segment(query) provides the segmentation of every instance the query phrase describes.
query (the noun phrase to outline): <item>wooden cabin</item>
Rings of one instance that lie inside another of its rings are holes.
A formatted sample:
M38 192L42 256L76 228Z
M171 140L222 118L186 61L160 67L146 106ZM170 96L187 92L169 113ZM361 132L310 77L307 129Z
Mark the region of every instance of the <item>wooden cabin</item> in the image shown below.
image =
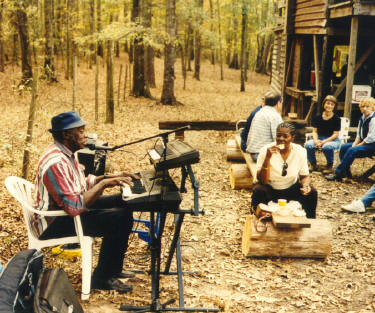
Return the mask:
M357 104L361 97L375 95L375 34L373 30L375 26L375 0L279 0L279 13L280 23L275 30L275 38L273 54L271 86L282 93L284 98L283 116L291 112L297 113L299 119L309 121L312 115L321 111L321 103L325 96L329 94L335 95L339 101L338 111L340 116L345 116L351 119L351 125L356 127L360 114Z

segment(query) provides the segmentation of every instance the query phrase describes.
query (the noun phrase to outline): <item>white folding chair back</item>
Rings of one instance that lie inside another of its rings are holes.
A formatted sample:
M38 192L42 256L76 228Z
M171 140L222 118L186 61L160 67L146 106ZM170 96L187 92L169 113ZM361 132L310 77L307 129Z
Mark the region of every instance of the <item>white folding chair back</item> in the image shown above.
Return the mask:
M93 238L88 236L84 236L83 233L80 217L79 215L74 218L76 232L75 236L44 240L40 240L33 229L32 222L35 214L46 216L66 216L67 214L63 210L55 211L42 211L34 209L32 205L33 201L33 195L34 185L31 183L21 178L13 176L5 178L5 184L7 189L14 198L21 203L29 240L28 248L40 250L45 247L49 247L71 243L79 243L81 247L82 261L82 289L81 300L88 300L90 295L91 276L92 266L92 248Z
M349 133L350 121L349 119L345 117L341 117L341 126L339 134L340 144L347 143L347 142L349 138Z

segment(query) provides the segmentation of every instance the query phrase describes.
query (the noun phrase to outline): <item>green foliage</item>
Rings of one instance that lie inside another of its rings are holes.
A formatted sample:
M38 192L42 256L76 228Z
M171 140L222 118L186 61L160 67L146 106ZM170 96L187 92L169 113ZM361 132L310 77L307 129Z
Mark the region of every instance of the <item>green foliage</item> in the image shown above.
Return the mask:
M78 3L78 10L67 7L67 2L62 0L55 0L54 12L55 42L60 48L59 53L64 52L67 31L79 47L79 51L86 54L92 53L92 44L109 40L117 40L121 42L132 42L136 39L142 38L143 42L161 51L165 43L169 41L165 28L165 0L152 0L152 28L144 27L141 18L134 22L130 21L132 1L128 0L121 1L115 0L101 0L101 12L95 12L95 18L100 14L102 30L93 34L90 33L90 5L93 0L70 0L70 4ZM183 43L186 39L186 31L188 27L193 31L198 30L201 35L202 46L203 50L218 49L219 45L218 4L220 8L220 15L222 35L222 46L228 51L240 50L241 18L244 12L247 16L247 42L248 49L255 49L257 36L271 33L276 22L275 5L278 0L212 0L213 8L213 15L212 19L209 1L204 1L203 10L199 5L199 0L176 0L177 30L177 42ZM6 44L6 54L11 55L15 30L14 11L22 5L27 14L30 42L31 46L36 50L39 57L43 57L45 40L44 35L44 14L43 9L44 1L34 1L4 0L2 25L3 39ZM69 21L69 27L65 24ZM202 51L204 56L206 51Z

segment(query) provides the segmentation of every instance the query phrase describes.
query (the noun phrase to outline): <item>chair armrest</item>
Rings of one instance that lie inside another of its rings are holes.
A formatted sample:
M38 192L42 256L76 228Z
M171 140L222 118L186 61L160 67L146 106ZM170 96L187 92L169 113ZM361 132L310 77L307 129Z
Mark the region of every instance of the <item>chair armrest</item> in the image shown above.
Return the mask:
M239 130L243 130L241 129L243 128L239 129L239 126L240 124L245 122L246 124L246 120L238 120L236 123L236 131L238 134Z
M37 210L31 207L27 207L28 211L32 212L39 215L46 216L67 216L68 214L64 211L63 210L45 211Z

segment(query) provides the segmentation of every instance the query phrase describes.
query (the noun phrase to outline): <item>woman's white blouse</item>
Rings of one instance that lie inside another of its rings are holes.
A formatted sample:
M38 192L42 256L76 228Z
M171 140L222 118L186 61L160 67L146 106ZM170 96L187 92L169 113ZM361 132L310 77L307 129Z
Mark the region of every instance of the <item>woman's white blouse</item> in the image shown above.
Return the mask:
M274 188L279 190L288 188L294 184L298 179L300 175L304 176L309 175L309 172L307 158L307 150L298 144L290 143L291 150L286 162L288 166L286 170L287 172L286 176L282 176L282 170L284 162L280 153L273 153L270 159L269 178L268 184ZM267 151L267 148L276 144L276 141L261 148L259 154L257 161L257 172L261 169L265 159Z

